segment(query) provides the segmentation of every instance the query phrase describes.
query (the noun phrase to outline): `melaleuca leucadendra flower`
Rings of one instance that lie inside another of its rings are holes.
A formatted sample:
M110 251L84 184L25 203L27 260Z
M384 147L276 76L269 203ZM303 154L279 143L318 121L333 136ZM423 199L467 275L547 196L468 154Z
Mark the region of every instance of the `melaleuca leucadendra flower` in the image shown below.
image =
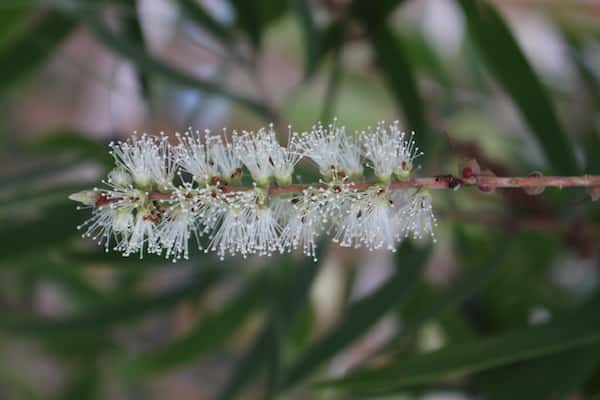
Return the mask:
M221 260L227 256L269 255L300 250L316 260L318 242L322 236L331 235L333 241L346 247L395 250L398 243L408 237L418 239L432 235L436 224L429 192L397 181L409 179L415 169L414 160L422 154L416 146L412 134L408 136L400 130L397 122L387 126L383 123L365 131L349 133L335 121L329 125L317 124L307 132L294 132L289 128L285 146L272 125L255 131L235 131L231 134L194 131L177 134L172 143L167 136L134 135L126 141L110 144L116 167L108 175L103 187L74 194L69 197L92 210L92 216L80 226L85 237L91 237L109 250L119 251L124 255L151 253L162 255L174 261L189 258L192 248L215 253ZM295 167L303 157L315 163L321 175L319 182L303 185L293 184ZM249 178L253 183L249 186L239 186ZM365 177L371 169L376 180Z

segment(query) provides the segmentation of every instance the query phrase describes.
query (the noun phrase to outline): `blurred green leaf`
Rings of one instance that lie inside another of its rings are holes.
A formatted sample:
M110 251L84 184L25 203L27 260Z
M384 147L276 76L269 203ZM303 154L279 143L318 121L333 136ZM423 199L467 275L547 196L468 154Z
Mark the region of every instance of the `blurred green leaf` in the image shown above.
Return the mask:
M580 173L572 144L567 134L563 129L557 115L554 110L551 100L542 83L527 60L507 25L491 3L482 1L458 0L465 14L471 37L476 44L489 69L497 81L511 97L537 139L539 144L545 153L547 160L551 169L559 173L576 175Z
M63 390L60 400L91 400L100 399L101 372L96 365L98 361L92 358L85 364L80 364L73 368L72 374L74 375Z
M514 400L556 400L568 398L591 376L600 362L600 346L594 344L552 355L535 359L500 369L487 370L484 376L476 376L476 383L478 387L482 386L486 399L495 400L509 399Z
M32 16L33 6L36 2L33 0L21 0L20 2L9 7L4 6L0 8L0 49L4 46L17 35L27 26L26 23Z
M394 307L398 307L409 298L412 291L418 284L423 266L429 253L429 248L418 249L405 243L400 248L396 256L398 265L394 275L373 293L351 304L348 308L345 316L332 330L306 351L284 373L282 388L290 388L309 375L323 363L367 333L368 329L386 313Z
M576 34L570 32L564 31L564 37L569 45L569 53L583 84L593 103L593 108L597 109L600 108L600 85L593 72L585 61L582 52L582 44ZM582 147L585 153L586 158L585 173L597 174L600 173L600 157L597 156L600 152L600 134L596 126L597 122L594 117L594 113L590 113L589 117L590 121L588 122L589 126L584 133L582 139Z
M416 74L411 61L408 57L403 38L393 32L389 25L368 14L363 14L367 25L369 40L375 52L377 61L389 88L401 107L406 118L407 129L415 131L420 150L427 151L430 132L425 116L425 105L419 93Z
M449 309L459 306L483 289L494 279L506 262L506 255L507 251L505 245L499 244L493 252L486 252L486 260L484 265L479 265L477 269L471 268L463 271L463 275L457 282L453 282L450 287L440 293L431 294L432 299L428 305L419 310L418 314L411 317L406 317L403 319L405 324L399 333L392 338L378 353L383 355L393 351L404 350L403 345L407 343L407 339L417 331L425 323L440 315ZM493 261L488 264L489 260Z
M414 66L416 71L424 71L428 74L447 90L452 90L452 83L445 68L444 62L432 47L422 32L414 30L398 31L398 35L402 38L403 48L410 63Z
M72 130L65 129L61 130L50 131L42 137L33 141L29 144L29 148L36 152L51 155L55 157L59 154L64 153L73 153L79 155L84 160L90 161L94 160L100 163L107 168L114 166L114 160L109 153L108 142L95 139L85 135L84 133Z
M169 289L157 294L133 296L124 301L105 305L87 310L79 315L57 319L46 319L26 317L5 311L0 312L0 329L24 336L55 335L70 334L88 331L105 330L117 324L137 320L150 314L170 308L187 299L200 296L223 276L222 270L213 266L204 266L203 270L195 274L188 283L179 287Z
M99 19L93 10L88 10L81 13L82 17L90 29L101 43L116 53L126 58L143 70L163 77L176 84L201 90L208 93L225 97L265 117L270 117L269 112L265 105L258 101L235 93L214 82L195 77L177 68L158 60L146 52L112 31L104 22Z
M139 12L127 12L122 16L121 20L123 27L123 33L127 40L134 45L142 50L147 51L144 34L139 16ZM144 70L138 67L135 72L144 100L150 97L150 77ZM138 5L138 0L119 0L121 1L125 1L130 8L135 11Z
M0 191L4 192L15 193L25 187L34 185L46 179L72 170L77 164L81 163L81 158L76 156L74 157L48 158L42 157L32 166L21 169L9 175L0 176Z
M353 0L350 5L351 13L356 16L361 16L369 15L373 22L384 23L385 19L405 0L380 0L376 2L368 0Z
M181 11L184 12L186 17L188 17L195 22L201 27L219 39L225 44L229 44L232 39L232 33L229 27L217 20L205 10L203 6L194 0L177 0Z
M230 0L235 10L237 25L247 34L255 48L259 48L262 41L262 37L268 26L279 18L287 11L289 4L289 0L255 0L251 1L243 0Z
M35 252L19 259L11 261L19 272L24 272L31 273L45 281L49 281L62 288L75 299L85 305L94 305L106 303L108 299L106 295L100 290L92 285L81 273L81 269L76 266L57 261L46 254Z
M0 242L3 243L3 250L0 254L0 261L36 250L45 248L68 240L77 234L76 226L80 221L78 216L71 204L67 204L52 208L46 215L25 222L21 220L11 221L0 226Z
M281 266L285 274L283 282L277 282L270 294L274 300L267 320L263 328L248 351L242 357L236 366L230 379L217 398L221 400L233 399L261 370L276 358L278 358L280 338L286 335L301 311L308 298L309 291L319 270L319 265L310 258L305 258L305 262L293 263L292 268L288 265ZM279 266L270 266L275 269ZM275 385L271 381L271 386Z
M305 77L311 76L315 70L318 63L318 54L320 34L317 28L309 0L294 0L294 9L300 23L302 29L304 44L304 73Z
M525 328L489 338L482 338L473 342L449 345L439 350L408 356L404 355L399 359L393 359L387 366L358 370L343 378L323 383L322 387L334 387L346 389L372 391L385 390L432 382L452 374L463 374L475 372L555 353L563 352L571 349L600 341L600 316L594 311L598 304L598 301L579 310L575 315L556 320L545 325Z
M159 350L142 354L133 360L126 368L126 373L131 376L144 378L149 376L158 374L183 365L200 357L205 353L214 351L224 344L235 332L238 327L242 324L257 305L264 300L264 275L252 278L229 303L227 303L221 311L211 314L203 318L185 335L176 339Z
M27 28L15 35L3 45L0 42L0 90L4 90L18 82L53 55L56 49L74 29L76 25L75 20L56 11L49 11L34 22L29 24Z

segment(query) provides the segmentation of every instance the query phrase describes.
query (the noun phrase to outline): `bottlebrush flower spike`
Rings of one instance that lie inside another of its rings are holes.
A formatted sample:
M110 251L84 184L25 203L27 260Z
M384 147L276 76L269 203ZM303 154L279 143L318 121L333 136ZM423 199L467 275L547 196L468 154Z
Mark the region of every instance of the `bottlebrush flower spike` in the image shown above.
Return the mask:
M350 134L335 122L327 126L318 123L308 132L293 132L290 126L286 146L280 144L278 134L272 125L258 130L216 134L206 130L177 134L173 145L166 136L133 135L130 139L110 145L116 166L103 182L105 187L72 194L69 198L92 210L92 216L80 226L84 236L93 238L108 251L112 249L125 255L151 253L160 254L173 261L190 258L192 240L198 249L215 253L222 259L228 256L272 255L299 249L316 260L317 242L322 235L328 234L342 246L393 250L404 237L420 238L432 236L436 223L429 193L414 188L394 189L394 179L406 179L414 169L413 161L422 154L415 145L412 134L406 137L395 122L387 127L382 121L375 129ZM293 185L295 165L303 158L311 159L318 167L324 179L311 185ZM378 181L368 184L363 179L364 165L372 169ZM245 170L254 183L251 187L239 187Z

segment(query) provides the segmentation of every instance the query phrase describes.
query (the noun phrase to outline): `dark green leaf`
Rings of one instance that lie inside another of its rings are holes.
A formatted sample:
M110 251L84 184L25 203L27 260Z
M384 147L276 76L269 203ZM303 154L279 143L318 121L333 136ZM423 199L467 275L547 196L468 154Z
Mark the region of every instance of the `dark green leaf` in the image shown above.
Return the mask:
M488 67L497 81L511 97L537 139L539 144L544 151L548 162L552 169L563 174L576 174L580 172L575 156L573 147L556 114L551 101L542 83L530 65L502 17L489 2L466 0L458 0L466 16L471 37L476 44Z
M8 42L18 35L27 26L26 24L32 16L33 6L36 2L33 0L21 0L21 1L11 6L4 6L0 8L0 48L6 46Z
M495 369L486 372L485 376L476 377L477 386L482 386L487 399L494 400L510 399L515 400L556 400L568 398L577 390L594 371L600 362L600 347L597 343L561 353L535 359L515 365L508 366L499 370Z
M44 157L34 165L27 168L21 169L9 175L0 176L0 191L13 193L23 188L40 182L45 179L64 173L72 169L82 161L79 156L48 159Z
M67 241L77 234L76 226L81 222L81 218L75 211L73 206L69 200L65 199L64 205L52 208L45 216L25 222L21 221L11 221L0 226L0 240L3 244L3 248L0 254L0 260L5 260L9 258L28 253L35 249L42 249L55 244Z
M14 36L5 45L0 47L0 90L3 90L19 81L44 62L73 30L76 25L74 20L58 12L50 11L31 24L27 29Z
M400 105L406 118L407 128L416 131L417 142L422 150L426 151L429 139L429 128L425 116L425 105L419 93L415 71L411 62L407 56L402 37L395 34L386 23L369 25L368 35L375 52L378 63L389 88Z
M130 376L145 377L163 372L170 369L181 366L200 357L205 353L216 350L225 342L246 319L250 313L264 298L264 277L250 279L250 281L233 300L232 300L219 312L209 315L201 320L189 333L173 341L164 347L157 351L145 353L136 358L126 367L126 371Z
M496 275L505 262L505 256L506 250L505 246L499 245L496 251L492 254L488 254L485 265L480 265L478 269L474 271L470 270L463 271L464 276L456 283L441 293L434 296L434 300L430 305L419 312L419 314L411 318L406 318L405 325L398 335L382 348L387 352L395 350L403 350L402 345L406 343L406 339L416 332L424 323L438 316L448 309L459 306L484 288ZM490 265L487 264L488 260L492 260Z
M183 13L192 20L194 21L201 27L212 34L226 44L230 43L232 36L232 32L228 27L217 20L204 9L204 7L194 0L177 0L180 8Z
M115 33L91 11L89 12L83 12L82 16L91 30L102 43L116 53L128 59L138 67L148 72L165 78L176 84L201 90L211 94L223 96L264 116L269 116L268 110L263 104L258 101L232 92L217 83L195 77L177 68L158 60L149 54Z
M280 17L286 12L289 5L287 0L255 0L251 1L243 0L230 0L235 10L236 16L236 21L241 30L247 34L253 45L257 48L261 46L262 37L268 26Z
M220 268L206 267L192 278L189 283L179 287L166 290L161 293L128 298L126 301L102 306L95 309L88 310L77 315L60 319L45 319L26 317L4 311L0 317L0 329L24 336L51 335L71 334L73 333L108 329L115 324L137 320L145 316L171 307L189 298L200 295L218 281L222 274Z
M254 343L237 364L232 376L218 397L221 400L233 399L261 370L279 356L279 349L273 347L285 335L301 311L307 299L310 288L319 268L318 264L308 258L302 263L295 263L294 267L281 266L285 273L284 282L277 285L271 293L274 299L270 314L263 329L258 335ZM275 269L280 266L271 266Z
M128 12L123 15L122 19L123 31L124 35L128 41L137 47L145 51L147 50L142 27L138 12ZM138 68L136 72L137 79L141 89L144 98L148 98L150 95L150 76L142 69ZM137 4L137 0L125 0L131 8L132 10L136 10Z
M81 132L66 130L57 130L49 132L41 138L30 143L29 148L39 153L45 153L49 155L54 155L64 153L72 153L80 155L82 159L100 162L104 167L109 168L114 166L114 161L109 153L108 142L101 141L93 139Z
M399 265L393 276L373 293L355 302L348 307L346 317L339 322L330 333L322 338L310 348L284 372L282 388L290 388L308 376L323 363L364 335L373 324L377 321L388 311L407 300L411 291L418 284L422 268L430 249L417 249L405 243L398 251L397 257Z
M294 0L296 14L300 23L302 30L304 42L304 55L305 59L304 64L305 71L304 73L305 77L311 76L316 68L318 61L319 32L318 31L311 8L309 0Z
M501 335L461 344L451 344L439 350L411 356L403 355L401 359L395 359L386 366L356 371L344 378L324 383L323 386L359 390L378 391L432 382L452 374L463 374L475 372L568 350L600 341L600 315L594 311L597 304L581 309L576 315L556 320L546 325L526 328Z

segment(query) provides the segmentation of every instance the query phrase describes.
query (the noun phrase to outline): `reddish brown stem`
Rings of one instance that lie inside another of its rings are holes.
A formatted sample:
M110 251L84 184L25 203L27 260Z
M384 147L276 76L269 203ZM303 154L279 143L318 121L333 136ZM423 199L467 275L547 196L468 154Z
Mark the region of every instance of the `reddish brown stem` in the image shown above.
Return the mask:
M444 175L434 177L420 178L399 182L390 182L390 189L418 188L439 189L457 189L464 186L471 186L501 189L502 188L554 187L562 188L569 187L591 187L600 186L600 176L578 176L570 177L554 176L540 177L536 176L526 177L501 177L475 176L467 178L458 178L451 175ZM274 195L299 193L310 187L326 187L322 184L292 184L285 186L274 186L269 188L269 193ZM171 198L170 192L163 193L153 192L148 194L151 200L163 200ZM358 182L350 184L353 189L364 190L375 184L367 182ZM226 193L249 190L251 187L230 187L222 186L221 190Z

